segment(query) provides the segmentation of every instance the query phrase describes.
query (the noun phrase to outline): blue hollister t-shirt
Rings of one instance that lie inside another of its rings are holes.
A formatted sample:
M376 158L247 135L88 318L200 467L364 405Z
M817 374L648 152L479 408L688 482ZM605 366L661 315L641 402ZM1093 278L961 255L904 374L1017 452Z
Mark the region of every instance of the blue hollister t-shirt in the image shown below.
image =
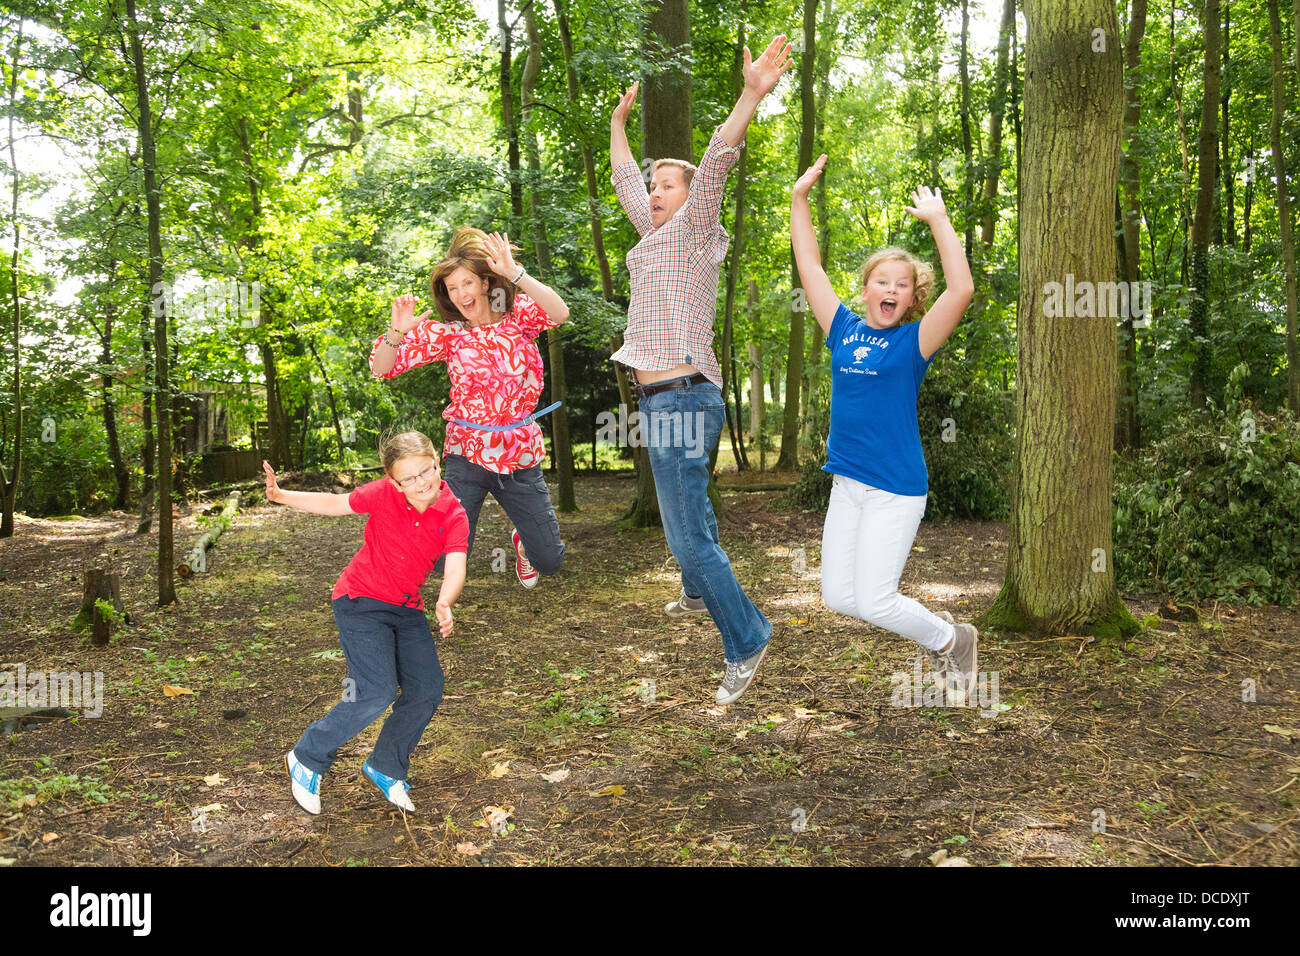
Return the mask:
M917 496L928 493L928 475L920 439L917 406L918 392L931 360L921 357L918 340L919 321L884 329L875 329L841 303L833 320L825 346L832 351L832 384L826 472L842 475L895 494Z

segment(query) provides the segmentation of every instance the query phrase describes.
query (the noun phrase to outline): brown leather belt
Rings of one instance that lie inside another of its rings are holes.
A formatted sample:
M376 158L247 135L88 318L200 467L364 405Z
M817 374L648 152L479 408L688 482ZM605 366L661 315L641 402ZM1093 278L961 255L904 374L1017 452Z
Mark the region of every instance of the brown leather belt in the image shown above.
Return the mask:
M642 385L633 378L631 384L639 399L643 399L659 392L708 383L709 379L702 373L696 373L687 377L668 380L646 386Z

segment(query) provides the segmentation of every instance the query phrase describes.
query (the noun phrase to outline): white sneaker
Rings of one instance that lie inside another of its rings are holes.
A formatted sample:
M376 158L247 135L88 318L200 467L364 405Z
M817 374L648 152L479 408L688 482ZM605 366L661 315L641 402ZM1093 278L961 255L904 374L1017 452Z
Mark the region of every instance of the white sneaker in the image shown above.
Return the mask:
M320 774L309 769L298 761L292 749L285 758L286 768L290 777L292 793L297 803L309 813L318 814L322 811L319 794Z
M751 682L771 642L758 653L741 662L727 662L723 684L718 688L715 699L718 705L728 705L740 698Z
M415 808L409 796L408 786L406 780L400 780L389 777L373 768L368 761L363 766L364 773L377 787L391 803L407 811L414 812Z

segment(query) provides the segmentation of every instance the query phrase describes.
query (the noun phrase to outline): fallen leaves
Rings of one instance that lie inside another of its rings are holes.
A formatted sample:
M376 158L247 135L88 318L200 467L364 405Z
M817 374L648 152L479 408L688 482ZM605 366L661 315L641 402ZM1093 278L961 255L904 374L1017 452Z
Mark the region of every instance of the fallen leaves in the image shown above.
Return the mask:
M571 772L570 768L565 767L556 770L550 773L541 773L541 778L551 783L558 783L563 781L569 776Z
M214 773L214 774L202 777L204 784L210 787L214 787L228 782L228 779L220 775L220 773Z
M493 766L489 774L490 778L500 778L506 776L509 771L509 761L500 761Z
M621 796L625 794L627 789L622 785L610 785L595 791L589 792L588 796L599 797Z
M61 838L59 833L54 832L47 832L42 835L42 843L48 844Z
M1298 732L1294 729L1281 727L1282 726L1271 724L1266 724L1263 729L1267 732L1286 737L1290 739L1300 736L1300 732Z
M481 852L480 848L472 842L462 842L455 845L455 851L463 855L472 856L478 856Z
M163 692L166 697L175 697L183 695L193 695L193 690L173 685L164 685Z

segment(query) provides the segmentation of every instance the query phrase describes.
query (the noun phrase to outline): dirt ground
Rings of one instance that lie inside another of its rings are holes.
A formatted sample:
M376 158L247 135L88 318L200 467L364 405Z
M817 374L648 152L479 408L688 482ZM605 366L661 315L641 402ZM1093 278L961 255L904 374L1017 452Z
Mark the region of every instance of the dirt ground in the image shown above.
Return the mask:
M633 482L610 476L578 479L579 513L559 516L568 547L565 569L528 592L515 580L504 513L486 504L453 635L439 641L447 693L411 762L412 814L389 806L359 770L378 732L378 722L348 746L322 785L323 814L306 815L291 798L282 758L307 725L337 702L346 673L328 601L334 580L359 545L364 517L320 518L258 501L241 511L208 558L207 572L178 583L179 605L156 608L155 539L134 537L130 515L59 521L19 520L16 538L0 543L0 670L103 671L103 716L28 721L0 737L0 865L377 865L646 864L956 865L1295 864L1300 858L1300 707L1296 698L1300 609L1202 607L1192 621L1161 619L1157 595L1127 597L1145 632L1127 643L982 635L980 708L935 707L918 685L915 706L893 706L913 685L915 652L910 642L830 611L818 601L822 514L789 509L778 492L727 492L720 534L743 585L776 626L770 652L749 692L728 709L711 702L723 668L721 641L709 618L672 622L661 611L679 584L661 531L622 531L615 523L633 496ZM998 523L924 523L904 575L903 592L966 620L993 601L1005 566L1006 527ZM130 621L105 648L92 648L70 627L81 599L82 569L93 559L119 570ZM199 535L191 515L177 525L178 558Z

